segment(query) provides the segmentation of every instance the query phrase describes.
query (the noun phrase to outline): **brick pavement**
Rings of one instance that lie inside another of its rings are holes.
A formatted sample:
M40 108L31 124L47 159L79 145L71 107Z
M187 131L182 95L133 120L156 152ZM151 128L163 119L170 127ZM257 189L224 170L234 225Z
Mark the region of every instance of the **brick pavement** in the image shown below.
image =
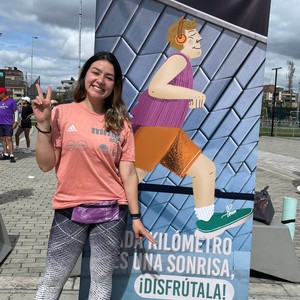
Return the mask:
M44 173L39 170L35 161L35 153L30 154L16 153L17 162L13 165L8 161L0 161L0 168L1 179L0 184L0 211L14 248L5 261L0 266L0 300L21 300L33 299L35 291L43 273L48 236L52 218L51 197L55 188L55 171ZM272 197L277 216L281 218L282 200L284 196L300 198L295 187L300 184L300 173L299 169L300 161L300 139L286 139L262 137L259 144L256 190L262 189L266 185L270 186L269 191ZM300 300L300 285L255 274L250 279L249 300L271 300L275 299L286 300L291 298ZM61 297L62 300L78 299L79 277L72 277L67 282ZM297 255L300 261L300 202L298 208L296 232L294 242ZM31 137L33 147L37 136L34 128ZM21 140L21 147L25 145L25 141Z

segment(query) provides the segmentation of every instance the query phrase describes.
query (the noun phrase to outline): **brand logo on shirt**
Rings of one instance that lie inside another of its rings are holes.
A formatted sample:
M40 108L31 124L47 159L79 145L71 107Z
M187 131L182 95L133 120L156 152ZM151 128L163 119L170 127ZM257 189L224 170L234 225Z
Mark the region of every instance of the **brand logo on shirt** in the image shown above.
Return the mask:
M67 132L77 132L77 131L76 127L72 124L72 126L71 124L67 130Z

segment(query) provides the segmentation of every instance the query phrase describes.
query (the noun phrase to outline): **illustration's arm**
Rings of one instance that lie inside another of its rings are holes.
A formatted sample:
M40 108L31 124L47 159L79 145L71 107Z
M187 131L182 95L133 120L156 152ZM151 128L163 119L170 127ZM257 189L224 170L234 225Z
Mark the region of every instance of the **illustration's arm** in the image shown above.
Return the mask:
M159 69L154 76L150 82L148 91L151 96L158 98L166 99L170 100L175 99L184 99L182 100L191 99L192 101L190 107L192 108L199 107L203 107L205 100L205 95L198 91L184 87L172 85L168 83L179 74L186 66L186 60L180 55L174 55L167 60Z

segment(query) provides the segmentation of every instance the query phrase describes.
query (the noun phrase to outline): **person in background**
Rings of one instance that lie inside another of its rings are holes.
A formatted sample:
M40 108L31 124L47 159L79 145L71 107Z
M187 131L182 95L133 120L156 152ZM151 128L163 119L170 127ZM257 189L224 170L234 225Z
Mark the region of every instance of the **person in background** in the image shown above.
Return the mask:
M22 151L23 153L27 154L31 153L30 142L30 130L32 126L31 117L33 114L33 112L31 104L31 100L30 98L26 96L21 98L21 118L19 126L15 134L15 141L16 145L14 149L14 152L20 152L19 144L20 140L20 137L19 139L21 133L24 132L26 143L27 148Z
M91 280L91 285L89 293L89 300L109 300L111 296L112 276L121 241L125 233L128 208L131 214L132 226L135 236L138 240L144 237L154 244L155 240L142 224L138 201L138 179L135 167L135 161L134 138L126 107L122 97L122 74L120 66L114 55L108 52L99 52L87 60L82 69L74 91L74 102L67 104L63 104L51 109L51 87L48 87L47 95L43 96L41 88L37 85L38 96L32 102L33 111L37 122L36 127L38 131L36 147L36 160L41 170L45 172L55 168L58 182L56 190L52 199L52 205L54 209L54 218L49 238L46 267L44 277L37 291L36 300L44 299L51 300L58 299L63 288L88 239L91 250L90 266ZM104 222L88 222L89 215L85 221L75 220L75 212L86 208L91 210L95 206L99 207L104 201L112 204L117 202L120 217Z
M13 131L16 127L18 123L18 114L17 105L14 99L10 98L7 94L6 88L0 86L0 136L3 148L3 153L0 160L10 160L11 163L15 163L16 161L13 154L13 140L12 142Z

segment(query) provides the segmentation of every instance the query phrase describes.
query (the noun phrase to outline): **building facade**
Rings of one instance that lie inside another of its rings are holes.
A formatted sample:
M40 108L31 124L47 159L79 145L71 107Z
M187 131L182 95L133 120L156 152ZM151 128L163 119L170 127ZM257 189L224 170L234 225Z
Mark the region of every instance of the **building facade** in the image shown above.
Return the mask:
M27 87L25 78L23 72L16 67L6 67L2 69L0 69L0 86L6 87L8 95L14 99L17 100L26 95Z

